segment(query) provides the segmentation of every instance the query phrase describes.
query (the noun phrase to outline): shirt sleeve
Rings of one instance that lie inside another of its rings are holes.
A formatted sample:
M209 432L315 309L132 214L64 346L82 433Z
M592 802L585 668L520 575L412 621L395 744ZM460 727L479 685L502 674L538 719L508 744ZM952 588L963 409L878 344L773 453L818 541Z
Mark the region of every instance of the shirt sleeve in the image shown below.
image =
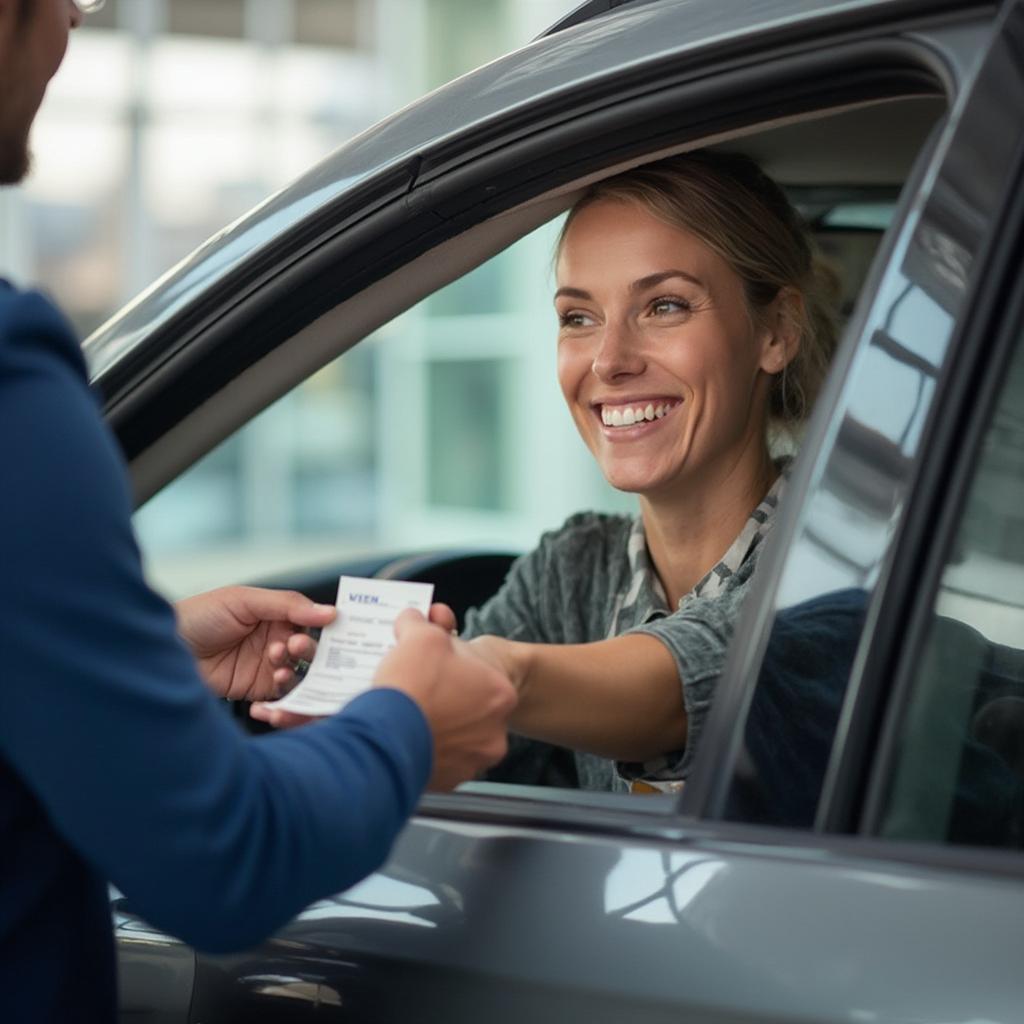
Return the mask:
M559 528L545 533L534 550L516 560L500 590L480 608L469 610L461 636L468 639L485 634L531 643L585 643L604 638L609 604L621 585L627 567L623 553L631 521L628 517L586 512L573 515Z
M683 608L668 616L642 625L629 631L656 637L667 647L676 664L687 718L687 739L685 748L644 763L618 763L618 771L625 779L650 779L661 781L684 779L689 775L727 654L741 606L754 565L754 559L748 559L733 578L725 591L713 597L690 599Z
M540 581L545 575L545 553L540 547L516 559L500 589L481 607L468 610L459 636L466 640L483 635L501 636L507 639L528 642L547 642L548 633L542 620L537 595Z
M498 592L479 608L469 609L461 635L465 640L482 635L492 635L511 640L533 643L564 643L565 623L562 594L563 574L559 571L560 549L565 532L564 528L544 534L536 548L515 560Z
M44 806L57 830L155 925L201 948L217 951L242 947L259 940L310 902L349 886L382 863L430 775L432 754L430 731L416 703L398 691L381 689L358 698L341 714L301 729L257 738L245 736L207 689L176 631L173 611L144 581L130 522L130 500L120 458L84 383L79 353L63 320L41 296L5 297L0 306L0 422L5 498L0 505L0 538L5 572L0 583L0 641L6 662L0 687L0 752Z
M561 528L544 534L534 550L516 560L500 590L480 608L469 610L461 634L464 640L486 634L529 643L582 643L601 638L603 609L615 581L608 570L599 569L623 548L617 539L630 523L623 518L584 513L571 516ZM486 781L574 788L580 784L575 754L567 748L510 733L507 757L484 774Z

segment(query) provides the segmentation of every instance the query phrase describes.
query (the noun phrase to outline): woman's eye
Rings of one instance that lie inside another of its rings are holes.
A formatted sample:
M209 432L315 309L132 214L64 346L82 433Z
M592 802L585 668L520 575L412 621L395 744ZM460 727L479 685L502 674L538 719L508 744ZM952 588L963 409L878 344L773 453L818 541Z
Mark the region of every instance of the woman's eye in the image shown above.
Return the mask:
M669 315L689 311L690 307L689 303L681 299L669 297L664 297L654 300L649 307L650 311L655 315Z
M583 312L577 311L569 311L559 315L559 323L561 327L584 327L593 324L593 319Z

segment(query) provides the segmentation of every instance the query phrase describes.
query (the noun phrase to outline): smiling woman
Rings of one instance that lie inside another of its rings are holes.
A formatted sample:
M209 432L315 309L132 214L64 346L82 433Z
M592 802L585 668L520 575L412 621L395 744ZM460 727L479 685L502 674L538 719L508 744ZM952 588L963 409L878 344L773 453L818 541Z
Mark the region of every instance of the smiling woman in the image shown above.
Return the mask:
M747 158L709 152L675 157L598 183L572 208L557 249L558 376L563 394L581 436L611 486L639 496L640 515L577 514L516 564L502 590L466 622L472 650L501 667L519 687L521 701L512 723L523 735L581 750L571 758L538 744L520 743L493 777L508 781L553 781L595 789L620 788L626 780L673 789L686 777L723 663L732 629L784 485L785 461L770 450L771 426L795 434L817 391L837 338L827 273L818 265L808 235L780 189Z

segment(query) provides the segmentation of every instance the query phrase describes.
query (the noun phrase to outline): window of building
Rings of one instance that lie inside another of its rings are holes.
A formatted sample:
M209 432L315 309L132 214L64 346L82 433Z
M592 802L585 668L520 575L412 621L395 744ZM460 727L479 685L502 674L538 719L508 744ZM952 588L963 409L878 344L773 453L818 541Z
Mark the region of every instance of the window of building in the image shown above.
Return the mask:
M297 43L324 46L355 48L360 44L360 6L358 0L294 0L294 38Z
M167 28L171 33L208 37L241 38L245 30L245 0L175 0L167 0Z

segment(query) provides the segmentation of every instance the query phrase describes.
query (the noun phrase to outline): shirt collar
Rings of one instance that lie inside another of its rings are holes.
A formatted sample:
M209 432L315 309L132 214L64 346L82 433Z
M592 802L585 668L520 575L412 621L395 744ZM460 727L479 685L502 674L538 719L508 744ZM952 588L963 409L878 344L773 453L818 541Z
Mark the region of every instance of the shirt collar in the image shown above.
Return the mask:
M624 630L670 614L668 600L649 555L642 518L639 514L633 521L627 543L629 584L617 597L611 618L609 637L617 635ZM774 513L785 487L791 460L779 462L780 474L766 495L751 514L744 526L721 559L680 602L680 606L695 597L712 597L724 591L728 581L770 530L774 520Z

